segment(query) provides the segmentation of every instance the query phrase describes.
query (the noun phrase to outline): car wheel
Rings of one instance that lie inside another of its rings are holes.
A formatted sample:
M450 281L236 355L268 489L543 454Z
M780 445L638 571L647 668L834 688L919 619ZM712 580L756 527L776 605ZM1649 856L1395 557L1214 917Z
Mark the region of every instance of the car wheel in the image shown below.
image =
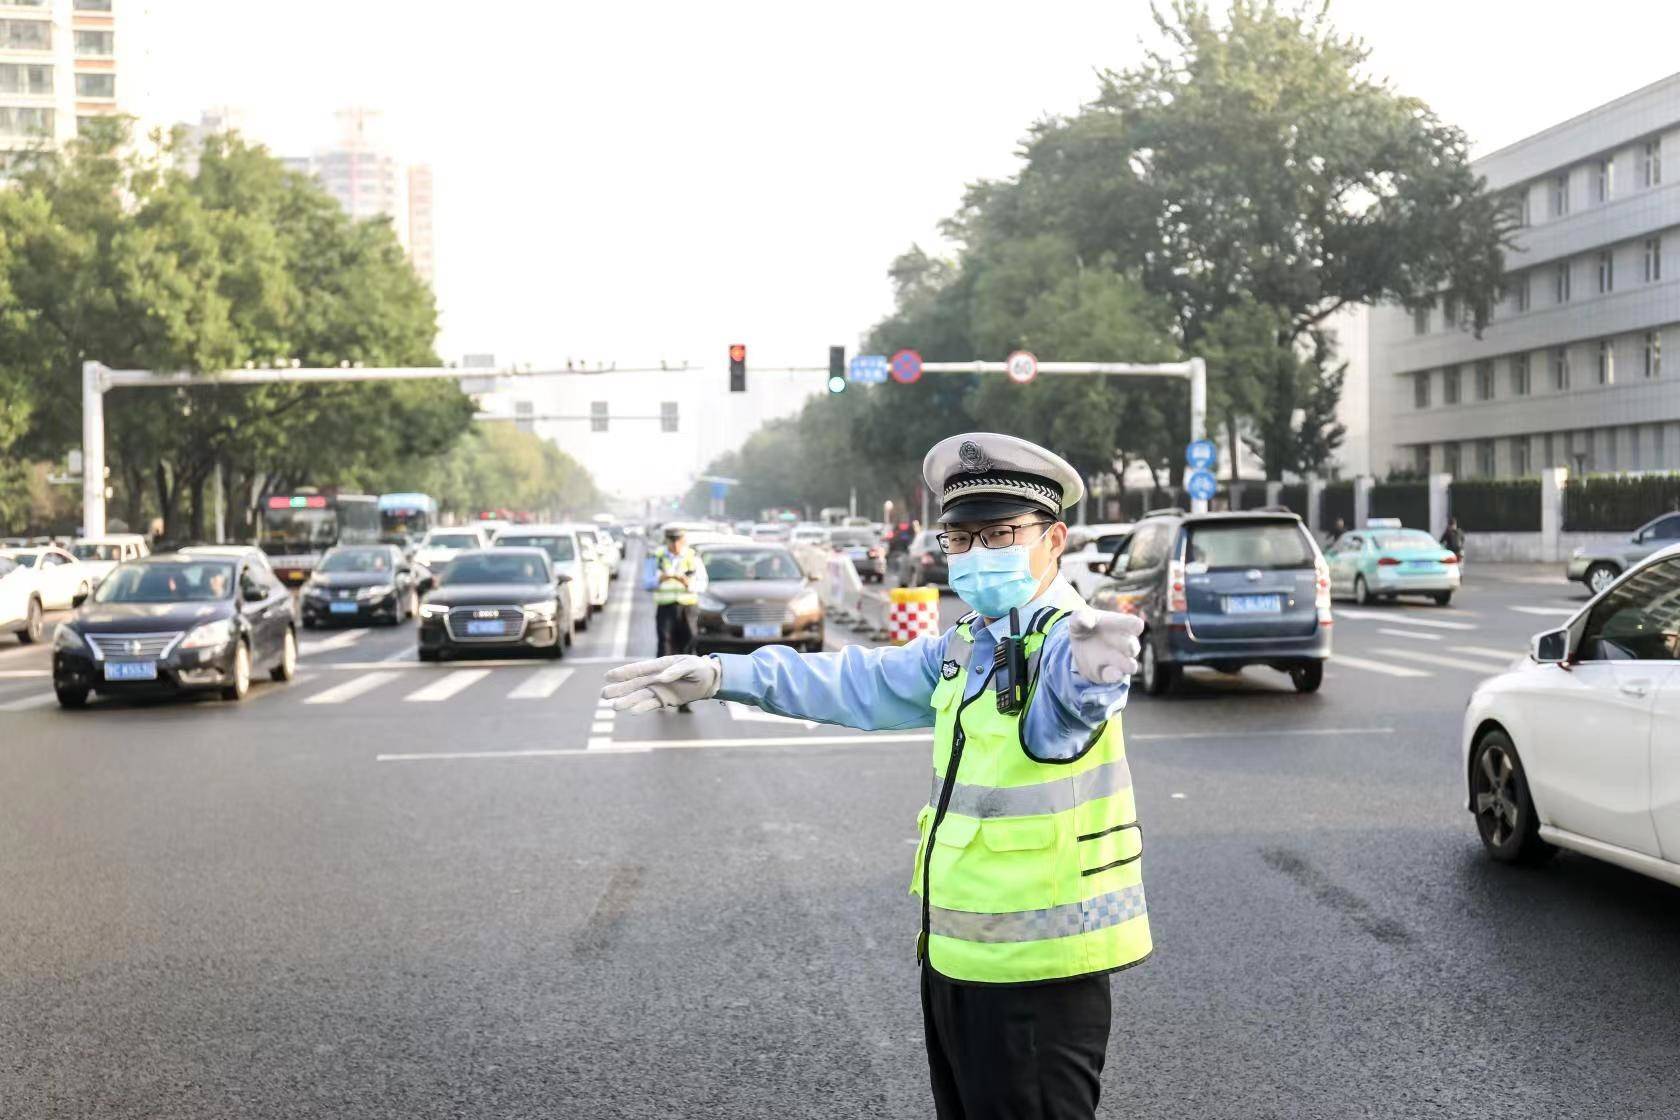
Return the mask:
M418 660L424 662L434 662L440 660L440 651L436 650L430 650L423 648L417 648L417 654Z
M281 655L278 662L271 670L270 676L273 681L282 683L291 681L295 676L297 660L297 646L295 633L288 627L284 634Z
M43 633L43 611L39 599L32 597L28 602L24 627L17 634L19 642L25 644L32 644L40 641Z
M1596 595L1611 585L1620 576L1620 570L1616 565L1608 563L1596 563L1591 566L1586 573L1584 581L1591 592Z
M306 615L302 620L303 629L310 630L316 629L318 624L313 620Z
M1451 591L1433 593L1432 599L1438 605L1444 607L1449 605L1453 596Z
M79 709L85 706L89 697L89 690L85 688L55 688L55 694L60 707L68 709Z
M1479 835L1490 856L1497 861L1507 863L1534 863L1549 857L1556 850L1538 836L1538 817L1530 795L1525 773L1513 744L1501 729L1488 731L1476 744L1470 770L1471 798Z
M577 620L576 625L577 630L581 632L586 632L589 628L589 612L587 609L585 614Z
M1369 606L1372 602L1372 596L1368 586L1363 576L1359 576L1355 578L1354 589L1354 601L1361 606Z
M1139 673L1143 689L1150 695L1161 696L1168 694L1175 687L1179 672L1179 666L1161 662L1157 656L1154 643L1149 636L1145 634L1142 644Z
M551 659L558 659L564 656L566 643L563 631L557 626L554 640L552 644L541 651L544 657Z
M576 627L575 621L569 615L564 632L564 644L569 647L573 645L575 641Z
M1290 680L1298 693L1312 693L1318 691L1322 683L1324 667L1320 660L1306 664L1292 667L1289 671Z
M221 689L221 696L225 701L236 702L244 699L248 693L251 679L251 658L248 644L241 640L236 647L233 670L234 681Z

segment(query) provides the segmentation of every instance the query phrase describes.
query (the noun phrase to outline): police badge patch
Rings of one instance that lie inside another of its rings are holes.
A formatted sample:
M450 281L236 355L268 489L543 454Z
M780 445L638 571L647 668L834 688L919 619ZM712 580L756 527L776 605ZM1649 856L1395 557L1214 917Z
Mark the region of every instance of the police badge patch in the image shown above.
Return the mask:
M943 679L948 680L955 679L960 670L958 662L954 658L943 662L941 669L941 675Z
M965 471L974 472L984 471L991 466L991 460L975 441L964 441L958 449L958 458Z

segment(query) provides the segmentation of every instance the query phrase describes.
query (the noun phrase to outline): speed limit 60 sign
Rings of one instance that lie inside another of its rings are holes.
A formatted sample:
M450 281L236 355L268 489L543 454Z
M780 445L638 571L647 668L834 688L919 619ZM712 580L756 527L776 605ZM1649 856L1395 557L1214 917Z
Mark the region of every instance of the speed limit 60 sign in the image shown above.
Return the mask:
M1037 359L1032 353L1023 350L1013 352L1006 358L1005 369L1008 378L1019 385L1031 382L1036 376L1038 369Z

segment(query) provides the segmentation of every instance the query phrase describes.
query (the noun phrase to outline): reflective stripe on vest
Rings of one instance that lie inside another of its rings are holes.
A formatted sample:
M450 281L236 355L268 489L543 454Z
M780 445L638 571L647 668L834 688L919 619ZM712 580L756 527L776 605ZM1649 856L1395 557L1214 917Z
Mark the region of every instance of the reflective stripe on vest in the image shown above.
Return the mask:
M980 818L1038 815L1062 812L1130 788L1131 778L1127 761L1123 757L1075 775L1034 785L1013 787L983 786L955 783L947 811ZM936 771L932 777L929 805L937 805L944 778Z
M993 914L949 910L934 906L930 912L932 935L982 943L1014 943L1062 938L1099 931L1145 915L1146 911L1143 887L1138 884L1081 901L1035 910Z
M653 595L654 605L697 605L699 594L684 587L672 577L679 576L692 576L697 569L697 559L692 550L686 550L681 554L674 554L668 549L662 547L656 555L658 582ZM666 586L666 579L671 580L671 586Z

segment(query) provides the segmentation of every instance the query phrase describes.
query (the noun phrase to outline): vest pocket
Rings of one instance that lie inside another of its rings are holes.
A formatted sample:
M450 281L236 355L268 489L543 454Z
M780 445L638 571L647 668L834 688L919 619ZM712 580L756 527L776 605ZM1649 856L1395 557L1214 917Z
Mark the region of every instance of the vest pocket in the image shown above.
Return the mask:
M1057 824L1052 817L1032 817L983 819L948 815L937 830L930 870L931 904L944 908L979 913L997 913L1044 908L1054 904Z
M1142 835L1140 826L1134 823L1115 827L1081 838L1078 844L1082 876L1088 877L1131 865L1141 857Z

